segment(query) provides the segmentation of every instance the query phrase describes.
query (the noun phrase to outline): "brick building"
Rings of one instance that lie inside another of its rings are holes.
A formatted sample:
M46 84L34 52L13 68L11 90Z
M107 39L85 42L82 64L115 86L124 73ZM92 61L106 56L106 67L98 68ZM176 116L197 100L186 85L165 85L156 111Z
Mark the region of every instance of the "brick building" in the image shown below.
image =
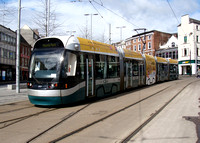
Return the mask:
M31 53L31 45L29 45L25 39L21 36L20 39L20 75L21 79L19 79L23 81L28 79L28 73L29 61Z
M155 51L159 49L160 45L161 45L165 44L172 35L173 34L161 32L156 30L151 30L153 31L150 31L138 34L126 39L125 41L126 43L126 49L132 50L138 52L145 54L151 55L155 56ZM143 49L143 43L145 43L145 47Z

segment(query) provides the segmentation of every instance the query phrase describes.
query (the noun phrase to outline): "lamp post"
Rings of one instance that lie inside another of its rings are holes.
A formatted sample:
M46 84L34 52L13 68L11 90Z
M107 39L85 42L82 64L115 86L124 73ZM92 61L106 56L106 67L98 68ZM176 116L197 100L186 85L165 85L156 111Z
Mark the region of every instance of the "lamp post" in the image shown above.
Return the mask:
M123 26L119 27L115 27L120 29L120 43L122 40L122 29L125 28L126 28L126 26Z
M84 14L85 16L89 16L90 15L91 17L91 41L92 39L92 17L93 15L97 15L99 14Z

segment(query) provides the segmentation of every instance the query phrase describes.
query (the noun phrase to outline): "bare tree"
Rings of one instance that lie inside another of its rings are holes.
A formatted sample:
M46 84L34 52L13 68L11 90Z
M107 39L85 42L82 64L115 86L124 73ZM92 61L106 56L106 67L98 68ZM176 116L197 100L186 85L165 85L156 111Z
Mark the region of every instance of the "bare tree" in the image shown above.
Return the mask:
M56 11L55 13L55 8L53 7L54 3L53 5L50 1L49 3L50 0L40 0L40 3L41 11L36 12L34 20L34 22L40 29L39 28L41 35L42 33L42 36L52 35L56 34L54 33L56 29L60 27L61 25L62 24L58 23L57 18Z
M0 0L0 18L1 16L0 20L1 18L0 23L3 25L7 25L11 23L14 19L14 15L17 11L17 9L13 7L8 6L8 4L6 2L8 1L4 0Z
M107 37L105 31L106 30L102 31L102 33L98 35L100 36L96 38L98 38L97 41L104 43L109 43L108 35Z
M87 27L87 25L80 28L79 26L80 33L81 31L80 37L87 39L89 38L90 34L89 33L89 29Z

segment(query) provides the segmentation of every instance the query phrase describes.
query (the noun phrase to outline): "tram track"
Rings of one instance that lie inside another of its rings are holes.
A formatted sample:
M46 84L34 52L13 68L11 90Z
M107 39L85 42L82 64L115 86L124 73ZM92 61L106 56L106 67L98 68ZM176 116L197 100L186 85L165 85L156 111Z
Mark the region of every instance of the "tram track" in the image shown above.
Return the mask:
M18 111L31 108L34 108L33 104L32 106L24 107L11 110L4 111L0 112L0 114L4 114Z
M23 141L29 143L41 141L47 136L50 136L47 134L56 131L52 129L58 129L67 123L67 124L72 123L70 122L78 117L79 119L79 115L85 113L85 112L94 115L94 113L99 113L97 112L88 112L86 108L90 105L96 103L104 101L106 98L101 99L103 100L97 100L97 102L88 103L81 105L82 106L75 109L77 110L71 110L70 107L67 111L68 113L66 114L66 110L62 110L61 108L49 108L43 111L38 112L31 115L29 115L23 116L8 120L6 120L7 122L2 121L1 123L0 121L0 129L2 129L15 124L22 121L27 119L29 118L31 119L24 122L27 122L32 121L36 119L36 121L40 119L42 117L42 118L47 115L45 113L44 116L41 116L34 118L30 118L32 117L40 115L47 112L56 111L57 109L61 109L59 114L63 112L65 115L63 114L52 124L50 124L38 132L27 138ZM50 138L45 142L57 142L62 141L73 135L77 134L88 128L90 129L90 127L95 125L126 110L136 105L146 100L151 98L152 97L156 95L159 96L164 92L170 91L172 89L169 87L173 87L179 83L176 83L176 82L172 85L165 84L166 87L162 87L162 89L159 89L160 86L156 87L158 89L152 93L151 91L151 94L147 94L133 103L134 102L129 102L129 104L128 105L122 104L123 106L120 105L118 109L108 113L109 114L103 115L105 117L99 117L94 120L92 120L74 128L69 130L69 131L62 130L62 131L66 131L60 134ZM113 97L108 97L106 101L110 99L114 99L121 100L120 96L121 97L124 97L124 94L128 94L132 92L125 92L120 95L112 96ZM177 94L176 96L182 92L186 87L193 83L194 82L188 83L189 82L185 83L183 88L179 88L176 93ZM21 108L8 111L7 113L10 113L14 112L14 110L19 111L24 109L27 107L21 107ZM150 116L155 116L158 114L154 113ZM153 119L150 119L146 124L147 124ZM168 103L160 112L166 107L169 103ZM142 90L144 88L137 90L138 91ZM169 99L172 100L176 97L172 98ZM6 110L5 113L1 114L6 114ZM142 126L140 130L143 128ZM70 118L73 117L75 118ZM144 126L145 128L145 123Z
M89 104L88 104L83 107L79 109L74 112L72 112L66 116L58 122L51 126L45 130L41 132L35 136L31 138L27 141L25 142L28 143L29 143L33 141L41 136L50 130L59 125L70 118L77 114L92 104L93 103Z
M150 95L149 96L142 99L127 106L109 114L106 116L85 125L79 128L74 130L59 137L49 142L51 143L55 143L67 138L68 137L69 137L84 130L85 129L86 129L94 125L115 115L126 110L127 109L132 107L148 99L160 93L165 91L166 90L172 86L169 86L165 87L165 88L154 93Z
M0 124L0 129L2 129L15 124L22 121L34 116L37 116L41 114L57 110L59 109L54 108L52 109L51 107L50 109L42 110L44 111L36 112L36 113L23 116L22 116L15 118L7 120L1 121Z
M128 142L138 133L149 123L155 118L156 118L158 114L168 106L178 95L190 85L195 82L196 82L198 81L194 81L192 82L191 82L183 87L182 89L171 98L170 99L169 101L168 101L162 106L157 110L147 119L138 127L129 134L123 139L118 143L126 143Z
M118 110L104 117L92 122L87 124L88 125L83 126L68 133L64 134L61 136L53 140L49 141L51 143L55 143L61 141L62 141L67 138L78 133L79 133L84 130L105 120L109 118L134 106L156 95L163 92L173 86L167 86L167 87L150 95L149 96L142 99L132 104ZM143 123L120 142L120 143L124 143L127 142L135 135L144 127L152 120L168 105L185 89L190 85L195 82L197 82L198 81L193 81L191 82L186 84L183 88L179 89L179 91L162 106L152 114L150 116L150 118L149 118L143 122Z

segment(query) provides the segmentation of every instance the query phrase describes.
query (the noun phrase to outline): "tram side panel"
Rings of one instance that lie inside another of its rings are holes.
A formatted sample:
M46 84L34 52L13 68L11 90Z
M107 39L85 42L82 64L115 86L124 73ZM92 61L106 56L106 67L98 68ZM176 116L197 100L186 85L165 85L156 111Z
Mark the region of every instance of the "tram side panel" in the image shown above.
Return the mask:
M125 89L127 89L137 87L141 84L142 86L143 82L142 82L143 80L143 68L140 69L140 64L138 63L142 62L140 60L132 59L125 59L124 62L124 85Z
M178 79L179 74L178 71L178 61L177 60L169 59L169 80L174 80Z
M169 80L174 80L178 79L178 73L179 75L178 70L178 65L176 64L169 64Z
M146 64L145 68L146 66L146 85L150 85L155 83L156 81L156 62L153 56L147 55L145 55L145 60Z
M120 91L120 70L119 61L119 57L113 56L108 55L96 54L95 72L96 78L96 96L99 97L107 96L113 94L114 94Z
M85 99L85 94L86 90L85 85L86 85L85 74L86 65L85 62L85 58L84 54L80 54L76 52L70 52L66 51L64 61L62 66L60 83L61 89L61 93L62 103L65 104L76 102Z
M168 80L170 79L168 78L169 76L169 67L168 60L164 58L159 57L155 57L156 63L156 81L158 82L162 82Z

